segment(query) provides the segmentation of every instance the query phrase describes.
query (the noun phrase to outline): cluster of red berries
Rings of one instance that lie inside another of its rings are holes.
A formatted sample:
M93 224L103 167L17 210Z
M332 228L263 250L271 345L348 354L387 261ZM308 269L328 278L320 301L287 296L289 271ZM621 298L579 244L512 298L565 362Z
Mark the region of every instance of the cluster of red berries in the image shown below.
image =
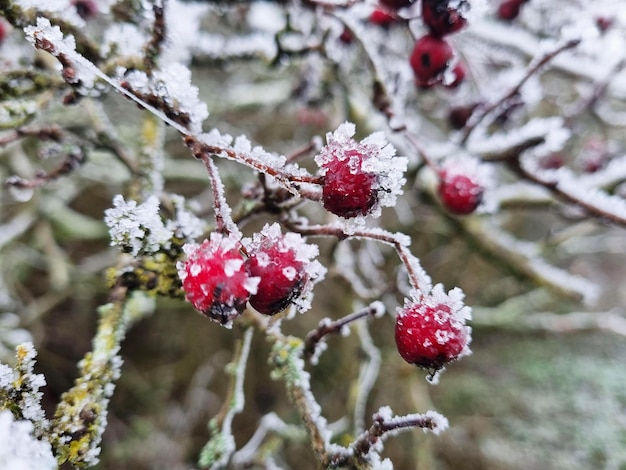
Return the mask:
M267 315L273 315L283 310L292 303L297 303L301 310L305 308L306 296L312 283L320 279L324 272L320 264L310 260L318 253L317 246L305 244L300 235L294 233L282 234L278 224L266 227L252 238L241 241L215 233L201 244L187 244L183 247L188 259L178 265L179 276L187 299L199 311L223 325L230 326L233 320L240 315L248 303L258 311Z
M530 0L506 0L499 5L497 15L499 19L506 21L511 21L515 19L519 16L522 6Z
M438 284L430 295L418 296L407 302L399 311L396 317L395 332L395 339L398 351L403 359L409 363L436 372L443 368L446 364L470 353L469 346L471 335L471 328L465 324L470 316L470 310L461 303L462 295L459 290L454 290L448 295L444 294L442 288ZM452 299L455 295L459 299Z
M463 81L466 74L465 67L459 62L453 65L454 52L451 46L444 37L460 30L468 24L464 14L464 9L468 7L465 1L455 1L453 6L451 0L422 0L422 19L429 32L424 36L418 39L414 47L409 61L414 73L416 86L423 88L429 88L437 84L442 84L447 87L453 88L459 86Z

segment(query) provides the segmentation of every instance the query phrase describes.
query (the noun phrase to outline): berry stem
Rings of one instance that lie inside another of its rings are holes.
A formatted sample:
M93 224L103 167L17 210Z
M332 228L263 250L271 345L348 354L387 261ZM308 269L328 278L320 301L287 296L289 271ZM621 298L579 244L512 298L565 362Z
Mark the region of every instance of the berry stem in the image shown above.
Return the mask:
M407 247L408 243L405 239L405 235L400 233L394 233L378 228L356 230L348 232L342 227L338 225L310 225L306 226L290 223L288 223L289 228L303 235L316 236L332 236L336 237L340 240L344 240L348 238L356 238L369 239L388 244L394 247L400 259L406 268L410 282L414 289L422 294L430 290L430 279L421 266L418 259L413 255Z
M217 167L210 156L204 154L202 159L208 171L213 193L216 224L216 230L222 233L235 235L240 239L242 235L237 225L232 219L231 214L231 209L225 198L224 191L224 187Z

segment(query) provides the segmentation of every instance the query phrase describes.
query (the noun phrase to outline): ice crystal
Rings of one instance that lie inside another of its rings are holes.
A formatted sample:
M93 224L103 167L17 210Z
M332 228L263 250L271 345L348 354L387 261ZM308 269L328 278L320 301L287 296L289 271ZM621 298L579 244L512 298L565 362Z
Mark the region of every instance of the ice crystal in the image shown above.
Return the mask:
M57 469L57 462L52 452L50 444L46 441L37 439L33 435L33 424L27 420L15 420L11 412L3 409L0 413L0 468L15 470L53 470Z
M175 113L183 114L187 117L189 122L188 126L190 131L194 133L201 132L203 122L209 115L206 103L199 101L198 88L191 83L191 72L188 67L177 63L172 63L161 70L157 70L149 78L143 71L130 71L122 78L133 91L142 95L147 95L163 101Z
M105 211L105 222L109 228L111 240L111 245L120 246L135 256L141 253L154 253L163 248L167 249L170 245L174 232L165 226L159 214L159 202L157 196L151 196L144 202L138 205L136 201L125 201L123 195L116 195L113 200L113 207Z

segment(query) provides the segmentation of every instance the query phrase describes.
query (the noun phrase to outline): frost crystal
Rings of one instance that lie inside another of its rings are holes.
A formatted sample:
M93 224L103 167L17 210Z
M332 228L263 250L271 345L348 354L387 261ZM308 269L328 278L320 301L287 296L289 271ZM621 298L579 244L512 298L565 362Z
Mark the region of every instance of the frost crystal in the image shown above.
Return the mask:
M15 421L11 411L4 410L0 412L0 468L15 470L53 470L57 468L57 463L52 451L50 444L46 441L39 440L33 436L33 424L29 421L25 420Z
M129 251L134 257L141 253L154 253L163 248L168 249L174 234L171 229L166 228L159 214L159 202L156 196L152 196L140 205L135 201L126 202L122 195L116 195L113 200L114 207L105 211L105 222L109 228L112 246L120 246Z
M174 63L161 70L157 70L149 78L144 72L138 71L127 72L123 79L133 92L154 97L161 100L178 114L185 115L189 122L188 126L190 131L194 133L201 132L203 122L209 115L206 104L199 100L198 88L191 84L191 71L185 65Z
M190 241L198 237L204 232L206 225L202 220L198 218L190 211L185 206L185 198L178 195L172 195L172 199L176 212L176 216L175 220L168 220L166 226L167 229L172 231L176 237L189 241Z
M38 390L47 384L43 375L34 373L35 358L37 353L32 343L28 342L18 346L16 350L17 364L15 370L0 363L0 404L2 395L8 395L17 406L22 417L32 423L36 435L41 437L49 425L41 405L42 392Z

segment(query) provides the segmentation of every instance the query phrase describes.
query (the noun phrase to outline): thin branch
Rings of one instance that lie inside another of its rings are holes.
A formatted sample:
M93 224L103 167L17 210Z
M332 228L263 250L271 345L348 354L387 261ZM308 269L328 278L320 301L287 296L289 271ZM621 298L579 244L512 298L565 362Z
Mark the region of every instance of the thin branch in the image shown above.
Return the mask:
M375 317L380 316L384 311L384 306L380 301L375 301L368 306L334 321L327 319L320 321L318 328L309 332L306 337L304 351L305 358L309 359L314 356L319 342L323 340L326 335L331 334L343 333L344 328L352 322L371 315Z
M528 69L520 81L504 95L499 99L491 104L483 107L479 107L472 115L463 132L461 140L461 145L466 142L475 128L492 112L505 104L514 97L518 95L523 85L545 65L561 53L580 45L580 39L573 39L560 46L554 50L547 53L537 60L535 64L530 65Z

